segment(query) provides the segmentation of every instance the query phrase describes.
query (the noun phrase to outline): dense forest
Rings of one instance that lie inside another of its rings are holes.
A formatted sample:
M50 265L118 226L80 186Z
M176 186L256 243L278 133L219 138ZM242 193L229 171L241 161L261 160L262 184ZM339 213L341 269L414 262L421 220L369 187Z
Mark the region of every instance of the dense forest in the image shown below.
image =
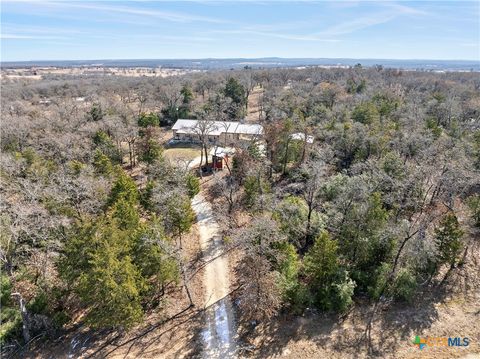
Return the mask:
M380 306L400 302L410 305L424 292L447 287L468 266L476 266L467 290L479 290L480 167L480 79L476 73L406 71L357 65L348 69L250 69L205 72L165 78L98 76L44 76L43 80L3 79L1 105L1 318L0 341L5 352L14 352L35 338L55 338L65 328L79 321L97 330L110 329L127 332L154 311L161 310L169 298L170 288L182 288L193 303L189 289L190 268L182 253L182 239L196 222L190 199L202 190L203 180L197 172L163 157L170 127L178 118L193 118L202 121L246 121L263 125L263 138L238 146L232 167L212 179L207 191L221 227L225 251L236 251L234 293L238 319L247 331L251 323L269 322L279 314L308 315L310 309L343 316L355 305L368 305L373 322ZM206 154L209 143L201 142Z

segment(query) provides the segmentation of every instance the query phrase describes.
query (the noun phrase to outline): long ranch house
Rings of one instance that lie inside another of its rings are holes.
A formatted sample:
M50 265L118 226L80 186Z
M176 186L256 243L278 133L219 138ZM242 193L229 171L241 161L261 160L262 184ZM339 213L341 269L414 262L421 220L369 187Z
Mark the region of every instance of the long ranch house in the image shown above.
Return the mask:
M172 141L185 142L200 142L200 133L204 132L208 133L208 139L211 144L233 145L235 143L239 141L251 141L263 138L263 127L258 124L246 124L238 122L226 121L213 121L206 123L201 123L197 120L187 119L179 119L172 128L173 134ZM200 130L203 125L205 131Z

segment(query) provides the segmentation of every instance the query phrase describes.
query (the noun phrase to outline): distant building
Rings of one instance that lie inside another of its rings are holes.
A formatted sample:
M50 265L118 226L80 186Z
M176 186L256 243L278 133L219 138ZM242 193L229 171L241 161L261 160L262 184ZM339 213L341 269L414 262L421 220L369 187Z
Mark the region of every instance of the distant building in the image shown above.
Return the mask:
M305 141L305 134L303 133L294 133L290 135L290 139L292 140L303 141L301 142ZM311 144L314 142L314 137L310 135L307 135L306 139L306 143Z
M42 99L37 103L47 105L51 103L51 100L47 99Z
M202 123L197 120L187 119L179 119L172 128L173 136L172 141L185 142L200 142L200 134L205 131L208 135L208 139L211 144L232 145L236 142L241 141L252 141L263 137L263 127L258 124L244 124L239 122L225 121L211 121L206 124ZM201 130L203 125L204 131Z

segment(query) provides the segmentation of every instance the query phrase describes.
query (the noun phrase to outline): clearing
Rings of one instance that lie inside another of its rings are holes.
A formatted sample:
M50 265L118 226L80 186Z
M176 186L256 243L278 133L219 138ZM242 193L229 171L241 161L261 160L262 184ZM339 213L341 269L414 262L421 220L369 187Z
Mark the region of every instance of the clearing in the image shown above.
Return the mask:
M194 159L200 156L200 150L199 148L195 148L191 147L193 148L170 148L166 149L163 153L164 157L173 163L176 161L180 160L184 160L189 161Z

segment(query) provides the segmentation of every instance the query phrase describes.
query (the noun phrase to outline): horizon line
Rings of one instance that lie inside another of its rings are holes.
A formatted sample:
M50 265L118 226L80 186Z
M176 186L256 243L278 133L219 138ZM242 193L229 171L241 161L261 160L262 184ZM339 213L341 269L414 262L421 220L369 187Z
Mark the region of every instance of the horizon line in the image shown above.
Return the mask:
M434 58L395 58L353 57L288 57L269 56L265 57L206 57L192 58L188 57L182 58L183 57L149 58L113 58L105 59L107 58L91 59L48 59L18 60L10 60L6 61L0 60L1 64L15 63L50 62L63 62L108 61L152 61L159 60L163 61L180 60L256 60L275 59L298 60L364 60L368 61L375 60L384 61L382 60L392 61L396 60L405 61L451 61L474 62L478 62L480 65L480 58L476 59Z

